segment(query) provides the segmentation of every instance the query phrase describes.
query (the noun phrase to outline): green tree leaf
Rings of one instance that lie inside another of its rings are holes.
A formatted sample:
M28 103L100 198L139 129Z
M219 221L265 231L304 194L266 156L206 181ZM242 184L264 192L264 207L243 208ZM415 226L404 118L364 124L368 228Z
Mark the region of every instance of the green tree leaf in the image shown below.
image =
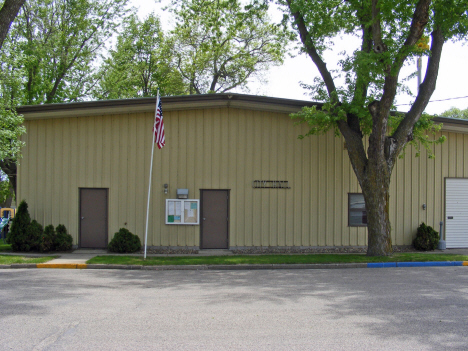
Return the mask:
M115 31L127 12L126 7L128 0L28 0L22 8L10 31L9 37L4 44L4 55L15 59L7 63L3 62L4 68L10 71L22 70L25 74L21 78L21 86L11 86L9 94L18 99L21 104L25 105L74 101L78 101L83 99L93 84L92 73L95 68L94 61L106 41Z
M448 110L440 114L441 117L455 118L464 119L468 119L468 108L463 110L458 108L453 107Z
M178 69L189 88L188 93L193 94L226 92L235 88L246 89L249 78L258 77L272 65L282 65L288 42L291 38L291 33L281 25L270 23L267 12L268 8L266 4L254 1L243 7L239 0L219 0L215 1L199 0L173 0L170 9L176 16L176 26L172 32Z
M108 56L102 64L96 77L97 83L92 95L99 99L114 99L156 96L158 87L162 95L182 95L187 90L181 75L176 69L173 44L162 31L160 21L154 14L151 14L141 23L136 16L131 16L124 25L121 33L117 38L115 49L110 50Z

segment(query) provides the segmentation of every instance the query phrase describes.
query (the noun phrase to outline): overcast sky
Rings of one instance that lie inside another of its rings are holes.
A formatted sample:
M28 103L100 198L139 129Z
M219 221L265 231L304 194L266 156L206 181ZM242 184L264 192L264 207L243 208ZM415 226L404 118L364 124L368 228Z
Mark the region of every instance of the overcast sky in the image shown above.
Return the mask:
M452 107L463 109L468 108L468 45L460 43L453 43L449 42L444 45L436 89L425 112L433 114L438 114ZM291 58L287 58L283 66L273 67L265 74L268 84L261 84L255 82L249 83L250 94L301 100L309 100L299 82L311 85L318 73L310 58L302 55ZM157 3L153 0L132 0L132 5L139 9L138 13L141 19L153 12L161 18L165 30L170 29L172 25L171 13L162 11L162 7L169 2L165 0ZM342 40L338 39L335 43L335 53L328 53L326 57L327 65L330 69L339 58L336 53L348 49L352 51L356 46L350 46L350 39ZM397 100L398 110L405 111L409 108L406 104L411 102L413 98L406 96L399 96ZM409 75L416 66L416 62L404 70L399 78ZM417 87L417 77L407 84L415 94ZM272 12L273 17L279 13ZM423 58L423 73L425 62Z

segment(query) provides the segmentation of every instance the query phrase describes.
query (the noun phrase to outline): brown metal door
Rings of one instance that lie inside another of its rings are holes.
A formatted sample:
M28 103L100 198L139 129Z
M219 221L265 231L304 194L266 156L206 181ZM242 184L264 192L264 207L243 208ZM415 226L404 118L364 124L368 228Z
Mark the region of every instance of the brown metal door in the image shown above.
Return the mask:
M106 248L108 240L107 217L108 210L107 193L107 189L83 188L80 191L80 247L85 248Z
M200 248L205 249L227 249L229 246L228 238L229 216L229 190L201 190L201 215L202 215Z

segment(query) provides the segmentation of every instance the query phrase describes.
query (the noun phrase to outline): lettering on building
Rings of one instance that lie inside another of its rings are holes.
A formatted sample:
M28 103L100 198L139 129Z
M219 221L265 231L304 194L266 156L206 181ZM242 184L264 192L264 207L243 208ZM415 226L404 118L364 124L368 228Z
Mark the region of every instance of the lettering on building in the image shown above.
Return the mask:
M260 188L279 189L290 189L289 182L289 181L269 180L254 180L253 183L253 188Z

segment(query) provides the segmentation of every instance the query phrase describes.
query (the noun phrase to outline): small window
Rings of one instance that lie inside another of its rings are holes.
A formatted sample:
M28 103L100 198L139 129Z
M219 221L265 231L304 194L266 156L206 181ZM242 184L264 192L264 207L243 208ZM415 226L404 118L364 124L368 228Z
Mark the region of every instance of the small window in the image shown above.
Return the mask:
M349 196L348 220L348 226L367 226L367 215L364 198L362 193L350 193Z

